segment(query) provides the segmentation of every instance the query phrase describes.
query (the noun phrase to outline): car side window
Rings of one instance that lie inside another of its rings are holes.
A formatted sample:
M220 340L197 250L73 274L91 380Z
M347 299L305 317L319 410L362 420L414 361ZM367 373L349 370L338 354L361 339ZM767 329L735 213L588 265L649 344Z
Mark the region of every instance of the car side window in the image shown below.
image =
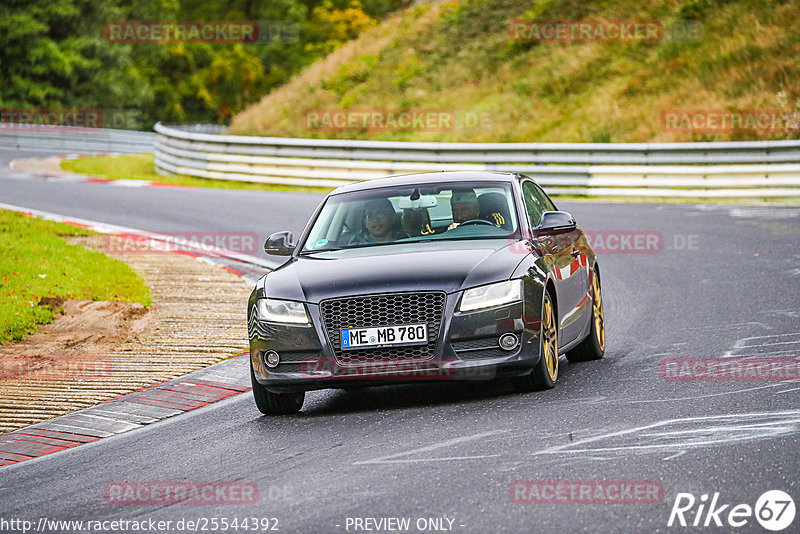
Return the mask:
M531 181L525 181L522 185L523 197L528 215L531 221L532 226L537 227L540 223L542 216L545 211L553 211L555 208L541 189L536 184Z
M534 186L541 196L544 202L546 207L545 211L557 211L558 209L552 201L538 184L534 184Z

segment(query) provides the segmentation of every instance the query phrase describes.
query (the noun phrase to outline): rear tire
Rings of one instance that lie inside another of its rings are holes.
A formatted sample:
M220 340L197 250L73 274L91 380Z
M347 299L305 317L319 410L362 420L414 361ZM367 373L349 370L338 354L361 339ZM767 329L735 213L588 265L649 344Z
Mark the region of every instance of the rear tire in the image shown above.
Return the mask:
M302 407L304 400L305 392L289 393L274 393L269 391L256 380L251 363L250 368L252 390L256 405L260 412L265 415L285 415L298 413Z
M539 360L535 367L528 374L518 377L513 377L511 380L514 390L521 393L542 390L552 389L555 385L558 375L558 340L557 323L555 312L549 292L545 291L543 300L541 320Z
M566 353L567 360L571 363L590 361L604 358L605 340L605 333L603 303L599 277L593 270L592 293L592 314L590 332L575 348Z

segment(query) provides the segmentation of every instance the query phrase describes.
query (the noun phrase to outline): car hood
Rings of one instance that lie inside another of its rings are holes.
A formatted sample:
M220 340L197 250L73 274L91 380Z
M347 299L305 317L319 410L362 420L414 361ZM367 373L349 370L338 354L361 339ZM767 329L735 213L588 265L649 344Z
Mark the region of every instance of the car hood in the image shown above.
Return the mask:
M518 244L507 239L449 241L387 245L317 253L293 259L269 274L265 281L265 294L270 297L317 303L324 299L343 296L389 292L436 290L449 293L465 288L508 279L523 258Z

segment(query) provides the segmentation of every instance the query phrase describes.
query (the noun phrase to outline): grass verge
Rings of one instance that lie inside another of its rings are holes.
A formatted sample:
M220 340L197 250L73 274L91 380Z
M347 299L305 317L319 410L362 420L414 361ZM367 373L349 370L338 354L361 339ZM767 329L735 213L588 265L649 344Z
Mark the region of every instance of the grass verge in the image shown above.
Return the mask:
M240 182L192 177L183 175L165 176L156 173L152 154L137 154L135 155L90 157L61 161L61 168L67 171L85 174L110 179L127 179L153 181L175 185L211 188L250 190L300 192L317 193L326 194L334 188Z
M23 339L25 335L33 333L39 325L52 322L62 299L124 301L137 302L147 306L151 306L151 294L144 282L126 263L97 252L67 243L62 237L87 235L94 233L85 229L32 217L10 211L0 210L0 333L0 342Z

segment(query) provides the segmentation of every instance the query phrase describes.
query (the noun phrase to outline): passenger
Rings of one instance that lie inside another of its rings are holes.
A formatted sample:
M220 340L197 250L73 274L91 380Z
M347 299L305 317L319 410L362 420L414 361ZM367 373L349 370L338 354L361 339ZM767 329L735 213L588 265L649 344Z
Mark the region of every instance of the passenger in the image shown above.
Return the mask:
M408 235L400 229L397 214L391 202L385 198L381 198L368 201L366 205L362 225L362 231L359 240L364 243L378 243L389 242L409 237Z
M454 222L446 230L451 230L457 227L462 223L471 220L479 219L480 211L480 206L475 192L471 189L465 189L461 190L453 190L450 201L452 214Z

